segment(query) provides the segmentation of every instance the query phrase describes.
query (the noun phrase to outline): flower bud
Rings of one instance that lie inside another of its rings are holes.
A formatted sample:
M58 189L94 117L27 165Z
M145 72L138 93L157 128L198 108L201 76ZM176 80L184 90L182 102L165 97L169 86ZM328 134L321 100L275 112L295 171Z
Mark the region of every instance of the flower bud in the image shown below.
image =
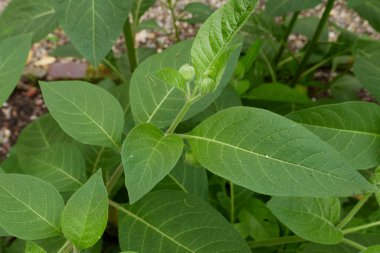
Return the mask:
M180 67L179 72L183 78L187 81L192 81L194 79L195 75L195 71L194 67L188 64L186 64Z
M204 95L211 93L214 90L215 86L215 81L212 79L208 77L207 77L203 79L201 83L201 94Z
M200 166L200 164L191 150L190 150L185 153L185 162L187 165L194 166Z

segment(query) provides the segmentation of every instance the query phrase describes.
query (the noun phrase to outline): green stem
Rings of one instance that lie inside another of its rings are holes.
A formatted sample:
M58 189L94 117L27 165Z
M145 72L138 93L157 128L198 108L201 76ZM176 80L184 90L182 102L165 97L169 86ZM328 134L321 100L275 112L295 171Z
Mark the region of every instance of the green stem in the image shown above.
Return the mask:
M117 182L123 173L123 166L124 165L120 164L119 165L111 176L109 180L107 181L106 185L107 193L108 191L109 195L115 186Z
M293 15L291 20L288 26L285 34L283 43L281 43L281 45L274 59L274 69L277 69L278 65L278 64L285 49L287 45L288 38L293 29L298 17L300 13L300 11L296 11Z
M175 36L176 41L177 43L180 39L179 35L179 31L177 27L176 22L175 7L173 4L172 0L168 0L168 4L171 15L173 26L173 28Z
M265 62L267 66L271 76L272 82L276 83L277 82L277 78L276 77L275 72L271 64L268 59L262 51L260 51L260 54Z
M360 199L357 203L350 211L346 216L337 226L338 229L342 229L343 228L348 224L361 208L367 201L372 194L370 193L369 193L365 195L364 196L361 200Z
M249 246L252 248L264 247L278 245L286 244L290 243L294 243L303 242L307 240L297 236L284 236L286 237L281 237L268 239L264 240L252 241L248 242Z
M357 249L361 251L365 250L368 248L356 242L350 240L346 238L343 238L342 241L342 243L352 247L353 248Z
M181 110L176 117L166 132L166 134L172 134L181 121L188 111L193 103L193 100L187 100L184 106L183 106Z
M66 253L69 247L71 248L71 243L68 241L67 240L57 252L58 253Z
M124 77L113 64L106 59L103 60L107 67L109 67L120 79L124 84L127 80Z
M231 224L234 224L235 218L235 214L234 216L235 210L235 206L234 189L234 185L231 181L230 184L230 210L231 208L230 212L231 212L230 216L230 220Z
M128 57L130 65L130 69L132 73L136 69L137 65L137 61L135 45L135 37L133 32L131 26L129 18L127 18L126 22L125 22L123 31L124 33L126 47L127 49Z
M80 253L80 250L74 246L73 247L73 253Z
M298 82L302 74L304 69L308 63L309 59L313 52L323 30L328 20L331 11L334 5L335 0L328 0L325 10L316 30L311 41L310 42L307 47L306 52L301 62L298 66L295 77L293 79L292 86L294 87Z
M343 230L342 231L343 234L349 234L357 232L363 230L373 227L378 226L380 226L380 221L375 221L377 222L371 222L373 223L366 224L359 226L350 228Z

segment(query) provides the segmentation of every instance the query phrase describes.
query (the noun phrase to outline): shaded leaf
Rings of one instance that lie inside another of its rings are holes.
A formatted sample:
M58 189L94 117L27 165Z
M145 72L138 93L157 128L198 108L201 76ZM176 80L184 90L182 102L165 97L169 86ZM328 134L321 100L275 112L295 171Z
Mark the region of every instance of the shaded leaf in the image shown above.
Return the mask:
M253 89L242 97L245 99L259 100L270 101L285 102L296 103L300 103L304 104L311 103L311 100L305 95L290 87L283 84L277 83L270 83L264 84L258 87Z
M184 8L183 11L190 13L192 16L188 18L182 20L190 24L204 23L207 19L214 11L209 5L199 2L188 3Z
M182 135L190 144L198 161L206 168L215 174L225 178L236 184L257 192L271 195L290 196L311 196L315 197L338 196L349 196L368 191L373 191L374 187L352 168L348 162L340 156L338 152L303 127L283 117L262 109L243 107L235 107L221 111L204 121L189 134Z
M150 124L142 124L134 128L128 135L123 144L122 151L122 160L124 168L125 178L125 183L128 191L129 201L130 203L134 203L147 193L172 170L179 159L181 155L183 147L183 142L178 136L172 135L165 135L161 130Z
M207 174L204 168L192 166L185 161L185 155L182 156L175 166L169 173L154 189L166 189L183 191L183 192L191 194L208 202L208 181Z
M233 252L240 253L251 252L246 243L232 226L216 211L208 205L199 199L193 196L182 192L172 191L155 191L147 195L140 201L135 204L119 210L120 215L119 222L119 241L122 250L135 250L141 253L163 252L170 253L186 253L190 252L205 253Z
M380 159L379 155L380 149L380 108L377 104L362 102L348 102L344 103L319 106L295 112L287 115L288 118L303 125L333 147L347 159L355 169L365 169L372 168L380 164Z
M86 179L86 173L85 161L79 149L75 145L67 143L53 144L48 150L41 152L22 155L18 159L24 173L32 175L40 178L56 187L60 192L69 191L74 191L80 187Z
M13 37L7 38L3 40L0 40L0 107L7 100L10 95L17 84L22 74L28 53L31 46L31 34L23 34Z
M248 227L249 235L256 240L262 240L269 239L274 237L278 237L280 233L279 226L275 216L271 212L266 206L265 203L258 199L254 198L250 198L249 200L245 202L243 207L238 216L240 221L246 226Z
M26 244L25 253L46 253L46 251L37 244L32 241L27 241Z
M33 33L33 42L36 42L44 38L48 33L53 31L58 25L55 11L49 0L12 0L7 6L0 16L0 41L9 37L27 33ZM13 45L11 48L15 48Z
M338 198L305 198L283 197L274 197L268 202L267 206L278 219L284 224L291 229L294 233L303 238L311 241L323 244L336 244L342 241L343 236L341 231L334 226L334 223L340 219L340 202Z
M157 0L133 0L132 8L131 12L133 17L133 23L135 27L138 25L141 17L151 6L153 6L156 1Z
M74 1L58 0L51 0L54 7L57 12L60 24L65 32L69 37L73 44L83 56L89 60L92 64L96 66L100 63L110 50L120 35L125 21L128 16L131 2L129 1L109 0L78 0Z
M54 118L65 132L75 139L85 144L104 146L118 148L124 124L122 108L116 99L106 91L101 88L82 81L61 81L57 82L40 82L44 99L49 111Z
M349 7L353 8L359 15L366 19L375 30L380 31L380 2L377 0L349 0Z
M380 61L380 41L361 41L357 49L355 54L354 73L356 77L361 83L362 86L369 90L371 94L376 100L380 101L380 87L378 83L380 79L380 65L378 64Z
M81 249L88 248L94 245L101 237L106 227L108 218L108 194L103 182L101 171L93 175L79 190L74 193L67 203L63 211L61 220L62 226L62 231L67 239L71 241L75 246Z
M34 240L52 237L59 234L60 230L60 218L64 205L63 199L57 190L51 185L35 177L25 175L11 174L0 174L0 226L4 228L10 235L26 240Z

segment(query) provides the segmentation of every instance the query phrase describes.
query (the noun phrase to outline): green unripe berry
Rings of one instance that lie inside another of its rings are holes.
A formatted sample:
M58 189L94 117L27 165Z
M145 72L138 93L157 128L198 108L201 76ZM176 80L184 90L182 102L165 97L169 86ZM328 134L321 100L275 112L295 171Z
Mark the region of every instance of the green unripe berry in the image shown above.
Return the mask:
M200 166L200 164L191 150L190 150L185 153L185 162L187 165L194 166Z
M215 81L212 79L208 77L207 77L203 79L201 83L201 94L204 95L211 93L214 90L215 86Z
M194 79L195 75L195 71L194 67L188 64L186 64L180 67L179 72L183 78L187 81L192 81Z

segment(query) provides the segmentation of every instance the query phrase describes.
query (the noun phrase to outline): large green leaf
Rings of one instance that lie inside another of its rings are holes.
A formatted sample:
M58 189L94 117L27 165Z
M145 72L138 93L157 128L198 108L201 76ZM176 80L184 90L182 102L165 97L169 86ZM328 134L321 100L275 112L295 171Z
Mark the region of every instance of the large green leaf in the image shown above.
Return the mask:
M134 128L128 135L123 144L122 151L122 158L125 176L125 183L128 190L129 200L130 203L134 203L146 194L174 168L181 155L183 147L183 143L182 139L174 135L166 135L158 128L150 124L143 124Z
M376 253L380 252L380 245L374 245L376 246L372 246L363 251L360 252L362 253Z
M93 174L101 168L104 172L109 172L113 170L119 164L121 163L121 158L119 153L115 150L109 148L96 146L86 145L81 145L80 149L86 161L87 165L87 170L89 174Z
M55 29L58 25L55 11L49 0L12 0L0 16L0 41L9 37L25 33L33 33L33 42L36 42L44 38L47 34ZM16 48L13 46L9 48Z
M319 106L295 112L287 115L288 118L301 124L317 135L324 141L331 145L349 161L355 169L366 169L374 167L380 164L380 108L377 104L362 102L347 102L345 103Z
M380 2L377 0L349 0L349 7L353 8L358 14L364 18L370 23L372 27L378 31L380 31Z
M133 205L120 210L119 227L119 241L122 250L134 250L140 253L153 253L157 252L174 253L187 253L191 252L198 253L219 253L224 252L235 253L240 253L251 252L246 243L237 232L219 213L204 202L194 196L178 191L157 191L148 194L140 201Z
M141 63L134 72L131 80L130 97L131 109L136 123L151 123L161 128L169 126L183 107L186 101L182 91L151 76L159 70L166 67L177 69L191 61L190 56L192 41L189 40L178 43L166 50L162 53L151 56ZM225 72L220 84L216 92L206 95L195 103L190 109L183 119L184 120L188 119L207 108L221 93L232 75L240 53L240 48L235 50L228 63L228 67Z
M24 34L2 40L0 40L0 107L6 101L18 82L21 76L31 44L31 38L30 34Z
M257 4L257 0L231 0L224 5L211 15L201 27L193 43L191 51L191 59L196 71L198 81L202 81L203 75L205 75L213 79L216 83L217 86L221 79L229 58L232 52L232 42L236 35L246 22L251 15Z
M164 179L157 185L155 189L166 189L177 190L194 195L206 201L208 200L208 181L207 174L205 169L201 167L197 167L190 164L185 159L185 155L183 155L176 165Z
M100 63L110 50L120 35L125 21L128 15L130 9L131 1L109 0L51 0L54 7L57 12L60 24L71 41L81 54L89 60L95 66Z
M269 208L276 217L296 234L304 239L323 244L337 244L342 240L343 236L341 231L334 226L334 223L340 219L340 202L338 198L308 198L286 197L273 197L267 204Z
M101 237L106 227L108 218L108 194L105 186L103 182L101 171L95 174L77 191L74 194L67 203L63 211L61 220L62 226L62 231L67 239L80 249L88 248L94 245Z
M221 111L204 121L190 133L182 136L188 140L199 162L210 171L237 184L257 192L271 195L323 197L332 196L348 196L368 191L373 191L374 187L352 168L348 162L334 149L303 127L281 116L262 109L243 107L235 107Z
M85 161L79 149L75 145L67 143L61 143L59 144L54 144L46 151L21 155L18 160L24 172L31 175L38 177L50 183L62 192L67 191L74 191L82 186L86 178L86 170Z
M266 4L266 9L269 14L273 16L280 16L293 12L302 10L312 8L322 2L321 0L306 0L308 1L302 0L268 0Z
M380 102L380 86L378 83L380 79L380 65L378 64L380 61L380 41L363 41L360 42L355 55L354 72L356 77L366 89L368 89L372 96L376 98Z
M46 104L51 114L65 132L75 139L83 143L87 144L111 147L118 148L123 130L124 122L124 116L123 111L119 103L113 96L103 89L85 82L79 81L62 81L58 82L41 82L42 93Z
M51 237L59 234L60 230L60 219L64 204L62 197L56 189L51 185L37 178L31 176L14 174L0 174L0 226L4 228L10 235L26 240L33 240Z

